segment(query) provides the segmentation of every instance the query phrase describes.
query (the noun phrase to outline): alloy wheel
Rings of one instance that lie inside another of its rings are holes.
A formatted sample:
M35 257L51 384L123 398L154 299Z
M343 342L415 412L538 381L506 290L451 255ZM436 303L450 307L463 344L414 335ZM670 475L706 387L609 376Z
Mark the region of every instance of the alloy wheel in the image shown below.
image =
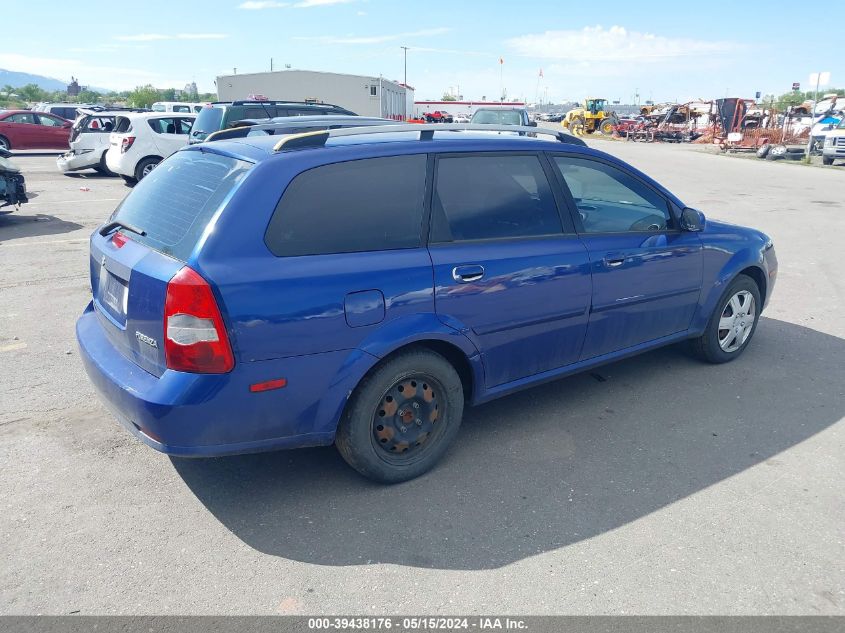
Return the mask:
M754 296L748 290L742 290L733 295L724 307L720 317L718 335L719 345L724 352L731 353L736 351L742 347L748 339L754 327L756 316L756 308Z

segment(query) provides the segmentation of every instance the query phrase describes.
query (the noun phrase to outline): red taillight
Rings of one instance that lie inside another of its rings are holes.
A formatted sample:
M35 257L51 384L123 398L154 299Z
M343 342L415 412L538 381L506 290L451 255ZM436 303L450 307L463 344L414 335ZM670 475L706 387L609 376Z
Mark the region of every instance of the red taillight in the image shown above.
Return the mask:
M121 143L121 153L125 153L131 148L135 141L136 137L132 136L123 137Z
M234 360L224 324L210 285L197 273L186 265L168 282L165 309L165 352L167 369L197 373L228 373L234 366Z
M125 245L127 241L127 237L119 231L113 234L112 239L112 243L117 249L121 248Z

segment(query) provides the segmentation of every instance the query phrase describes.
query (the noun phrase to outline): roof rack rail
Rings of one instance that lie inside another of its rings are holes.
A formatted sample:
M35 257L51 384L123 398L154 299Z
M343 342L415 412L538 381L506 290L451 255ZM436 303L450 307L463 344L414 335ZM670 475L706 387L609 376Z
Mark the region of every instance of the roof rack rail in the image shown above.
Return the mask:
M262 105L294 105L317 106L321 106L339 108L343 107L330 103L307 101L273 100L242 99L244 100L218 101L210 102L210 105Z
M265 132L269 135L284 134L286 130L299 130L287 134L305 133L307 131L318 131L346 127L360 127L380 125L395 125L395 121L371 117L361 117L345 115L319 115L307 116L279 117L286 119L277 121L249 119L235 122L232 127L213 132L206 137L205 142L243 138L258 132ZM351 120L356 120L354 126Z
M359 127L344 128L290 135L283 138L274 146L274 152L311 147L319 147L324 145L329 138L351 136L398 133L405 132L419 132L419 140L432 140L434 132L447 131L459 132L468 131L517 133L521 135L542 135L553 136L558 142L581 146L587 146L583 140L569 133L546 128L508 125L484 124L435 124L405 124Z

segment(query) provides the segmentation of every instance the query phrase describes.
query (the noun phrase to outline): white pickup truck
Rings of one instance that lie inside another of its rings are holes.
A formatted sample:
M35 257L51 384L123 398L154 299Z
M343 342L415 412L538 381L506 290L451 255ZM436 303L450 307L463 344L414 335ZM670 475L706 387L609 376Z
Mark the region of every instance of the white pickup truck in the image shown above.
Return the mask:
M824 165L833 165L835 160L845 160L845 118L843 118L835 129L828 131L826 135L822 150L822 159Z

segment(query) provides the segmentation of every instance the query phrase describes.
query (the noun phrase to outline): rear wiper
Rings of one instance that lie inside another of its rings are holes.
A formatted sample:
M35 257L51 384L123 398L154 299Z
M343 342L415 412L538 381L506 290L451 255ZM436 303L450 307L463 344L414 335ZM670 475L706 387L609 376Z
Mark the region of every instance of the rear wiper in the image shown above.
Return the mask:
M99 230L100 236L105 236L116 228L120 228L144 237L147 232L143 230L121 221L117 220L108 223Z

